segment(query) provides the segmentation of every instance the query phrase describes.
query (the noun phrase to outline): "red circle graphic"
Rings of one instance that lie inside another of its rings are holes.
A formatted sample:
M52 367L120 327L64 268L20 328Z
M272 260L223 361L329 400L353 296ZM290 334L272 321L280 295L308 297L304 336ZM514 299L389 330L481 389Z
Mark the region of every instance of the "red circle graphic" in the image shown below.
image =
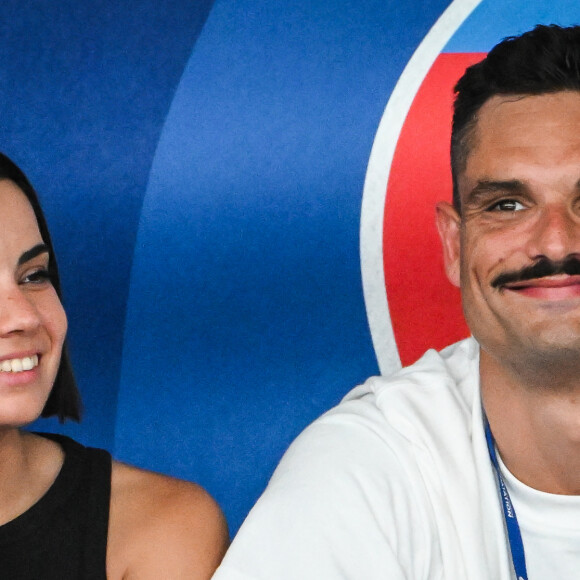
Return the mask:
M482 59L484 55L480 53L459 54L448 53L439 55L424 80L411 106L397 143L388 180L383 229L383 255L386 291L394 335L402 364L407 365L415 361L428 348L439 349L467 336L469 332L462 316L459 291L448 282L444 274L440 244L435 225L435 205L438 200L451 199L452 186L449 164L449 150L452 112L453 86L466 67Z

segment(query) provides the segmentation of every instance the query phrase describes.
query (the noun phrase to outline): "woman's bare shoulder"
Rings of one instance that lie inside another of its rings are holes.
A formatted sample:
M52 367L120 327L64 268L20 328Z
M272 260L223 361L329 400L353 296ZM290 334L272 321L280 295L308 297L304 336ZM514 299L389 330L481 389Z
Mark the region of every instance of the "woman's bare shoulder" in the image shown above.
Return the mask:
M209 579L223 557L229 541L225 519L218 505L204 489L195 484L140 469L118 462L113 462L109 535L107 558L108 578L129 580L134 577L144 580L166 578Z

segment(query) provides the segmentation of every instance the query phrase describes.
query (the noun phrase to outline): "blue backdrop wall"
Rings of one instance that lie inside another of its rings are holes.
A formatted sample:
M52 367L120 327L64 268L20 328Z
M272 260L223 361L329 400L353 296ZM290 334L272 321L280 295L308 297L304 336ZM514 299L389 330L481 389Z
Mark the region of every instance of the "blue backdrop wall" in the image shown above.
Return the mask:
M85 443L110 449L117 458L201 483L219 500L235 533L290 441L310 422L368 376L397 367L396 351L381 363L369 325L361 275L361 212L369 159L385 109L400 77L417 49L455 53L487 51L497 40L541 22L573 23L580 14L575 2L557 1L337 0L136 1L5 0L0 8L1 149L22 166L41 195L58 253L69 320L72 355L87 411L79 426L39 420L33 428L66 432ZM435 43L422 43L444 12Z

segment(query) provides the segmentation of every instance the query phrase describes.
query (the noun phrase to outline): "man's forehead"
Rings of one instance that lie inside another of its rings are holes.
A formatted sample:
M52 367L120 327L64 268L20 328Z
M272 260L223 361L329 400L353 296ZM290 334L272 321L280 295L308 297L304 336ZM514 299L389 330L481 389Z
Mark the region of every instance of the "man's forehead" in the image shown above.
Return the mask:
M470 135L465 167L459 176L459 183L475 166L479 167L483 160L500 164L507 163L520 152L528 152L533 149L537 151L539 160L547 156L555 162L559 161L558 157L567 154L571 148L580 150L580 91L560 91L536 95L499 95L488 99L480 109Z
M551 113L558 117L558 107L559 103L565 103L566 107L580 111L580 91L569 90L537 94L519 94L495 95L487 100L481 107L477 115L475 126L480 127L486 123L493 122L498 123L527 121L530 117L538 114L549 117Z
M490 130L497 134L509 131L511 126L528 126L533 125L535 121L552 124L562 124L562 112L565 111L568 122L580 119L580 91L574 91L570 90L538 94L539 95L521 94L497 95L490 98L482 105L477 114L473 129L475 138Z

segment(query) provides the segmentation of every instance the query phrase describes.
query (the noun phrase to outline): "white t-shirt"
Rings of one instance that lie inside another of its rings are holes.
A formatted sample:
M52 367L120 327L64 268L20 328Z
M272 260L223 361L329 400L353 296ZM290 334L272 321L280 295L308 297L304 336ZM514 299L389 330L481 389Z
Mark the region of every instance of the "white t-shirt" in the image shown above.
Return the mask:
M580 576L580 496L559 495L542 492L529 487L518 480L508 471L498 454L498 462L518 520L523 543L529 580L544 580L548 579L567 580L577 580Z
M389 378L375 377L350 392L342 402L308 427L289 448L259 501L248 516L216 574L214 580L427 580L512 580L513 574L495 476L485 441L479 390L479 346L470 338L440 352L428 351L420 361Z

